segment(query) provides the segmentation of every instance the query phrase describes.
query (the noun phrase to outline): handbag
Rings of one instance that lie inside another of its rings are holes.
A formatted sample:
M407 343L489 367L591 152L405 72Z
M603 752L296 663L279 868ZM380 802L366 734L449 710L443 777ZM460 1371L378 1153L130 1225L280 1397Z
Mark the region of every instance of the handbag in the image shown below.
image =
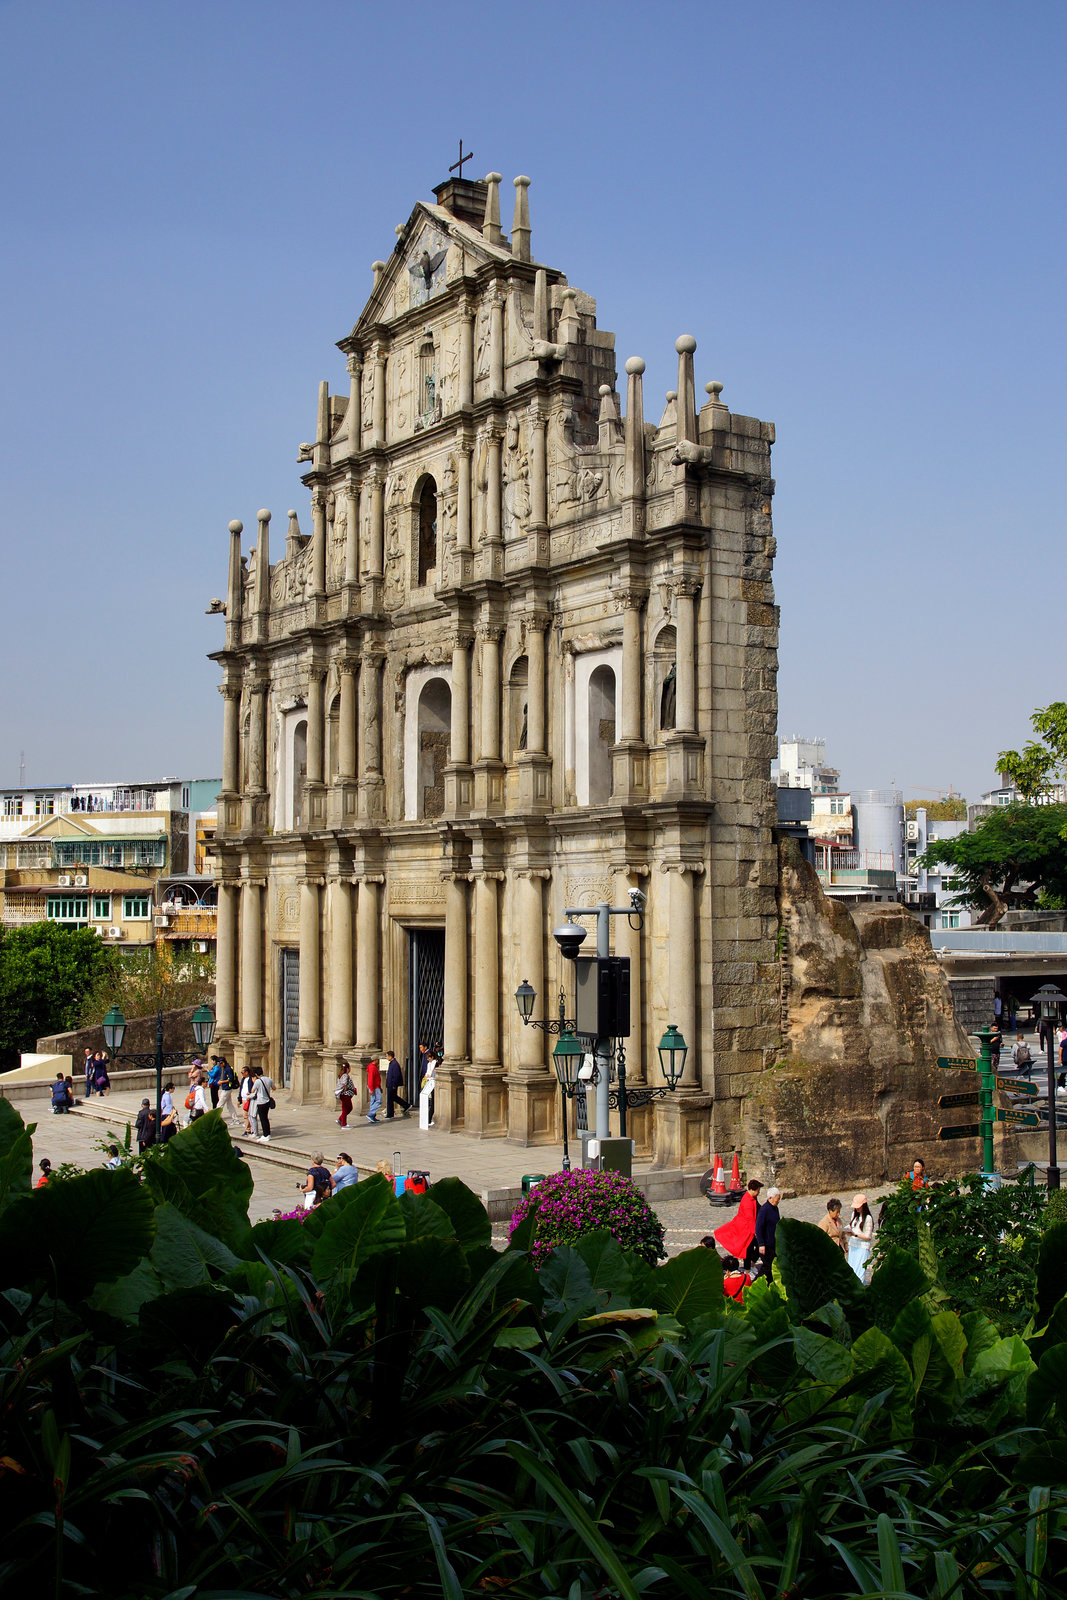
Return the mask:
M191 1110L195 1104L195 1093L191 1090L187 1095L184 1103L186 1109Z
M273 1096L268 1097L267 1105L269 1110L276 1110L276 1102Z

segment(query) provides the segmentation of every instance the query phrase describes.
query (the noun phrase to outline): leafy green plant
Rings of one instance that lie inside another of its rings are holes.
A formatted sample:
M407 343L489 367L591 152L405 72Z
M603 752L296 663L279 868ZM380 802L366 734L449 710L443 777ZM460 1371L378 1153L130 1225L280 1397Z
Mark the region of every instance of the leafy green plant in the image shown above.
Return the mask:
M549 1176L522 1198L510 1221L513 1236L530 1215L536 1217L532 1257L539 1266L557 1245L576 1242L583 1234L604 1228L623 1246L651 1264L665 1256L663 1227L642 1193L620 1173L578 1169Z

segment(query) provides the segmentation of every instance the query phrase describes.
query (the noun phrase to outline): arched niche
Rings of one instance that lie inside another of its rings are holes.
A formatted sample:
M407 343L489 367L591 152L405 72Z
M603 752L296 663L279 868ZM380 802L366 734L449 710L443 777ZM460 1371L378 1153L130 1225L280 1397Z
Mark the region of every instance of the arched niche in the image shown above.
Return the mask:
M651 706L647 724L653 731L653 742L659 742L665 732L671 731L676 725L675 690L677 645L675 628L671 623L660 629L654 640L650 656L651 670L650 674Z
M506 707L506 757L513 761L517 755L527 748L529 663L527 656L520 656L513 664L508 677Z
M588 731L587 739L588 761L588 803L592 805L605 803L610 799L612 790L612 748L616 741L616 675L612 666L602 662L589 675L587 701Z
M438 564L438 501L436 480L428 475L417 484L415 492L415 528L417 584L421 587L433 582Z
M331 783L336 781L339 769L340 694L336 693L329 703L326 715L326 763L327 781Z
M291 784L290 797L291 825L292 829L299 829L304 823L304 800L307 771L307 725L306 715L302 720L296 721L293 726L292 737L292 751L290 764Z
M442 677L433 677L424 684L419 695L417 715L417 757L418 769L417 813L418 819L431 819L442 815L444 810L444 770L450 759L451 687Z

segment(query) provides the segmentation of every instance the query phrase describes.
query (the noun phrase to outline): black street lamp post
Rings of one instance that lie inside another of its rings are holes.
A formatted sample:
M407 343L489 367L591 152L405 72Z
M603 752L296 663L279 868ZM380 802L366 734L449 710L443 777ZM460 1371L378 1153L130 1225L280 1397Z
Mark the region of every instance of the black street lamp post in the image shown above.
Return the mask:
M688 1049L686 1042L675 1024L670 1023L658 1047L661 1069L668 1082L664 1085L650 1085L631 1088L627 1085L624 1047L621 1039L617 1046L617 1089L609 1092L609 1106L617 1106L620 1114L620 1136L627 1137L627 1112L629 1108L638 1108L674 1092L683 1072Z
M155 1051L123 1052L122 1047L127 1023L120 1008L112 1004L103 1022L104 1043L112 1063L120 1061L144 1068L154 1067L156 1075L156 1140L162 1142L161 1129L161 1107L164 1068L190 1064L196 1055L203 1055L209 1048L213 1040L216 1023L214 1015L205 1003L195 1009L191 1022L195 1048L191 1051L163 1052L163 1013L159 1010L157 1017Z
M1047 984L1040 987L1036 994L1031 997L1031 1004L1040 1008L1041 1013L1047 1024L1046 1035L1049 1120L1049 1159L1047 1173L1047 1188L1052 1191L1060 1189L1060 1173L1057 1157L1057 1125L1056 1082L1054 1066L1055 1033L1061 1005L1067 1004L1067 998L1054 984Z

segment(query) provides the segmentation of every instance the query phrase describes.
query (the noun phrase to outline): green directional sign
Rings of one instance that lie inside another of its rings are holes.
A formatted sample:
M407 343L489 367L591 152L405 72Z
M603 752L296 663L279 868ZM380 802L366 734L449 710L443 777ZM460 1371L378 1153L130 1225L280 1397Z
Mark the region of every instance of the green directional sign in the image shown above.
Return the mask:
M1038 1089L1036 1084L1029 1081L997 1076L995 1080L995 1088L1000 1091L1016 1093L1029 1098L1037 1097Z
M976 1058L970 1057L937 1057L936 1062L936 1068L944 1070L977 1070L978 1062Z
M980 1100L979 1093L969 1093L951 1094L939 1096L937 1103L940 1108L947 1109L977 1106Z
M951 1140L980 1137L982 1133L982 1124L967 1124L940 1128L938 1136L940 1140Z
M1024 1127L1041 1127L1041 1120L1035 1111L1010 1109L1004 1110L997 1108L994 1113L997 1121L1005 1122Z

